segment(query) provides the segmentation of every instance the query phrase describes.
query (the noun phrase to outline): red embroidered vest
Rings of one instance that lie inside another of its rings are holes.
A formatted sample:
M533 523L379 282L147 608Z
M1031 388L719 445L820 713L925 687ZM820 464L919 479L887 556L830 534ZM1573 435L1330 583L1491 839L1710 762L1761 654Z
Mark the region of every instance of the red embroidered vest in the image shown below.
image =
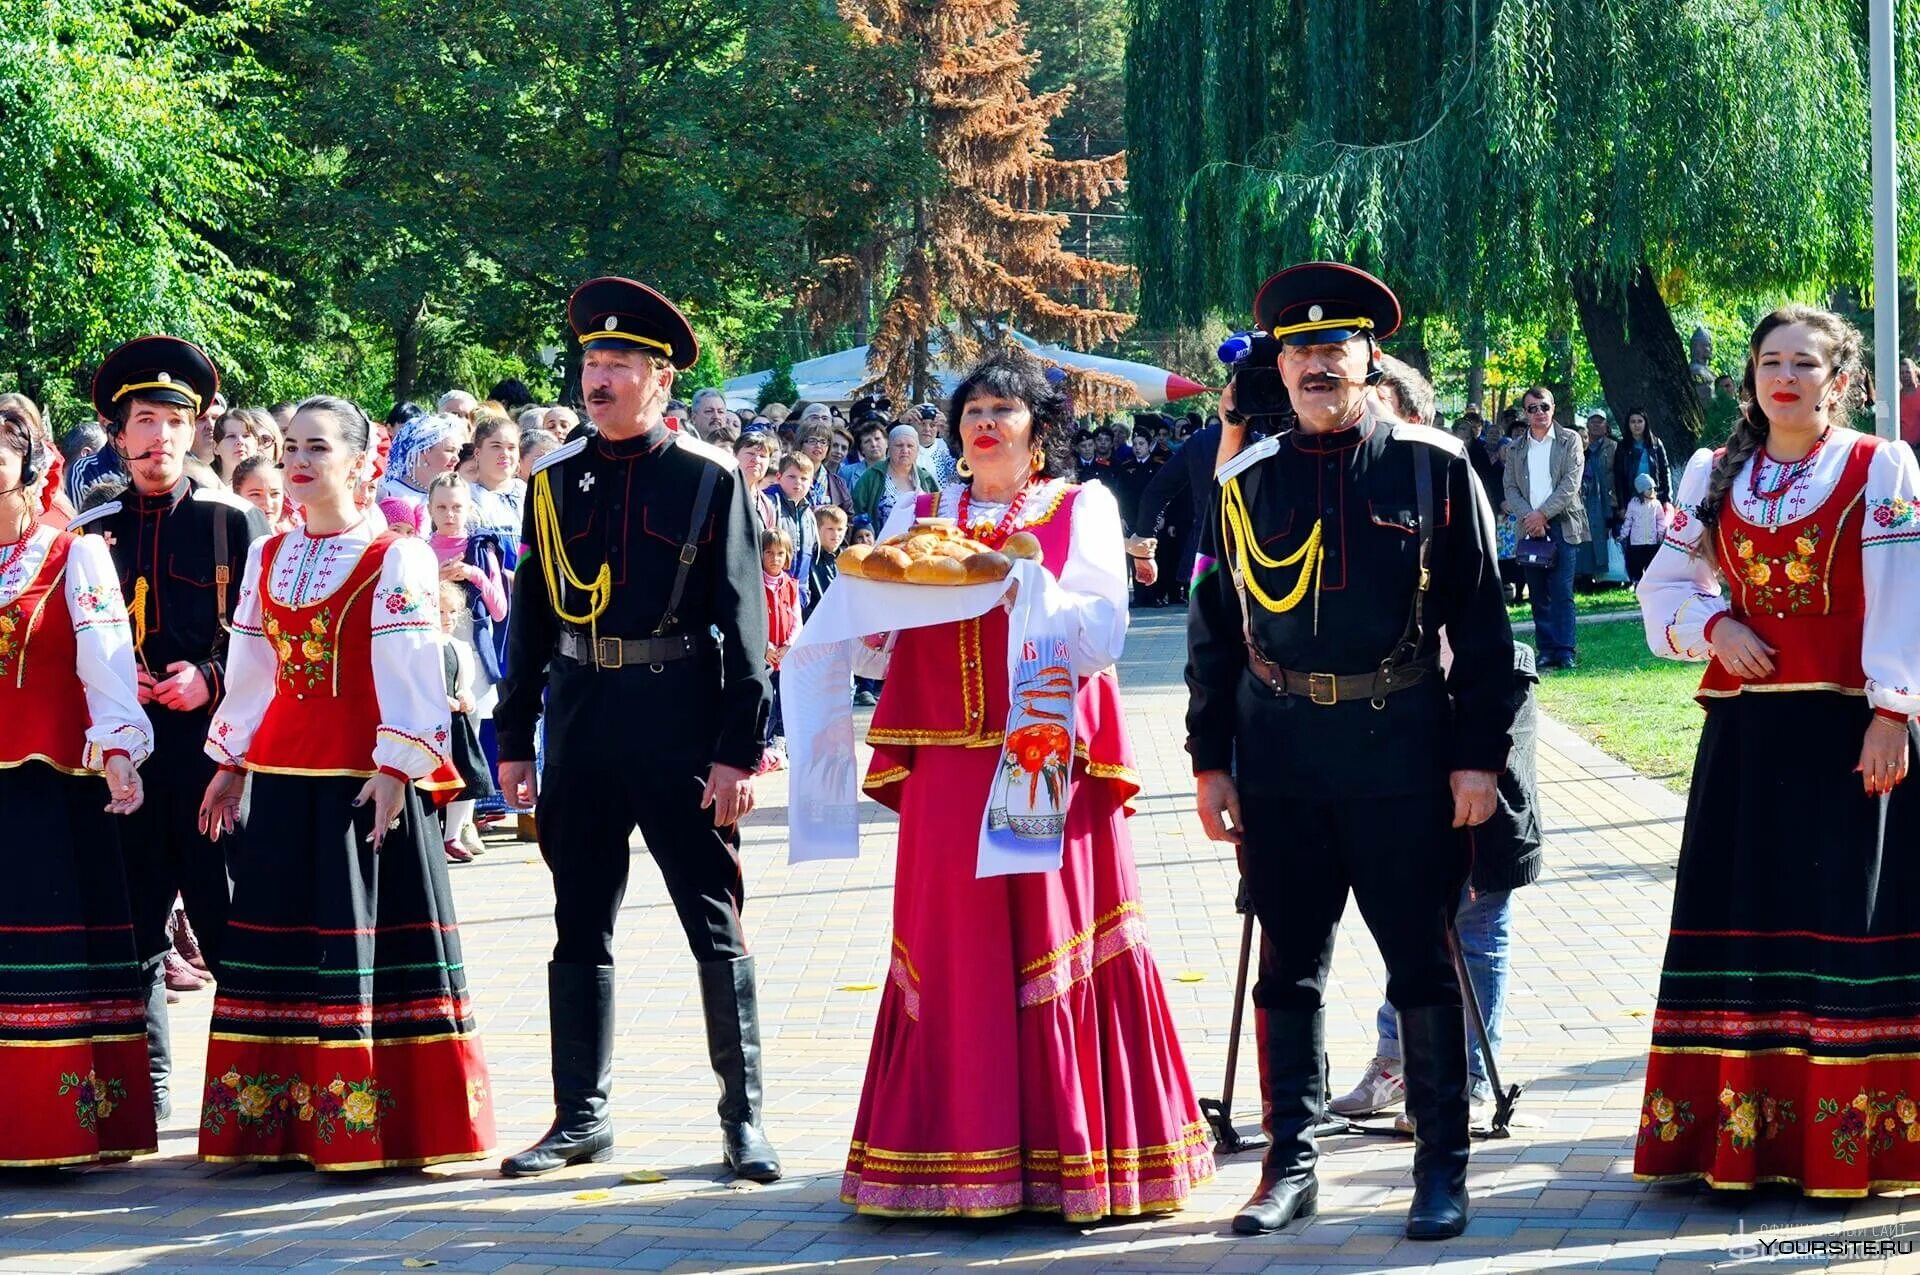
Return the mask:
M76 536L63 531L55 536L36 575L13 602L0 609L0 767L12 767L31 760L41 760L69 773L83 774L90 714L77 670L77 640L63 593L68 554Z
M1721 697L1748 690L1824 690L1862 692L1866 683L1862 660L1865 602L1861 555L1867 475L1880 440L1871 436L1856 436L1838 482L1820 505L1795 521L1771 528L1743 518L1730 497L1722 506L1713 549L1727 588L1731 615L1774 648L1775 673L1764 679L1740 679L1715 660L1710 662L1698 693L1702 697Z
M876 749L863 787L883 804L896 805L898 785L912 767L914 750L922 746L1001 747L1009 709L1007 682L1008 615L997 606L976 619L899 631L867 739ZM1110 669L1081 679L1076 697L1076 749L1080 773L1121 783L1129 797L1138 787L1119 706L1117 681ZM1041 541L1045 568L1058 580L1070 552L1072 507L1080 489L1062 485L1049 508L1040 510L1022 528ZM938 495L920 494L915 516L932 517Z
M298 607L274 600L268 586L287 534L273 535L262 549L260 584L263 630L276 656L275 693L247 751L248 769L290 774L371 776L376 769L372 756L380 719L371 662L372 600L386 552L398 536L389 530L373 540L340 586L323 599Z

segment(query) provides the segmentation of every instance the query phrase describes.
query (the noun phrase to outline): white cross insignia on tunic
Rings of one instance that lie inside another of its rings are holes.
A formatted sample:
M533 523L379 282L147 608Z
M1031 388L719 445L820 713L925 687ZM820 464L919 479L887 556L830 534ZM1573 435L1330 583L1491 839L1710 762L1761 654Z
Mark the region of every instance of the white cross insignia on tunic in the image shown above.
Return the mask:
M596 476L592 473L588 473L581 478L578 485L580 491L584 493L589 492L596 480Z

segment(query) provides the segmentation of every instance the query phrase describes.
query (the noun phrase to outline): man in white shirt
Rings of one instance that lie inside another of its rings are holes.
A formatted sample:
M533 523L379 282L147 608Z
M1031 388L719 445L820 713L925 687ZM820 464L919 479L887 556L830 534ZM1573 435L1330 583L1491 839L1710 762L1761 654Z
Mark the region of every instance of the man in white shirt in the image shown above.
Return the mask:
M1585 461L1583 442L1574 430L1555 424L1553 393L1542 385L1526 392L1521 405L1528 427L1515 452L1510 450L1505 470L1503 510L1520 519L1521 557L1527 576L1541 670L1575 666L1576 642L1573 590L1576 548L1591 537L1580 493ZM1550 546L1529 562L1529 541L1545 541Z

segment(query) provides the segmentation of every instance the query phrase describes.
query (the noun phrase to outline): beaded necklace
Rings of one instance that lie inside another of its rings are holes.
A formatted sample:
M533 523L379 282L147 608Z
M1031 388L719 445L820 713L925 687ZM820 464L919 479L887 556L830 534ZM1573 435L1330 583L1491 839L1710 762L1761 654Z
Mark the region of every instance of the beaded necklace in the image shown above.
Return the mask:
M983 523L979 530L970 525L971 487L964 488L958 498L957 519L963 534L969 535L994 549L1001 547L1016 528L1018 518L1033 487L1031 482L1016 493L998 524L989 531Z
M1750 495L1757 501L1767 503L1780 499L1810 473L1831 431L1830 427L1823 430L1808 453L1797 461L1786 463L1775 461L1762 448L1750 473L1749 480ZM1765 490L1761 485L1761 472L1764 462L1772 461L1777 467L1776 485Z

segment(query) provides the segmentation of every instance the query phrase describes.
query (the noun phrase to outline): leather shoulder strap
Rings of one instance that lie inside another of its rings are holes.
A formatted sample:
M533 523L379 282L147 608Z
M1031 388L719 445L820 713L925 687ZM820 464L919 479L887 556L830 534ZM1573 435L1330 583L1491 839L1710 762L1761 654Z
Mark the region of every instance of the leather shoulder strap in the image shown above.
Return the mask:
M705 523L722 466L710 462L703 465L694 500L686 540L681 547L677 569L664 613L654 632L655 636L665 635L678 623L677 613L691 568L698 554L698 540Z
M214 578L217 622L220 629L228 630L229 592L231 580L231 569L228 515L226 507L215 504L213 530Z

